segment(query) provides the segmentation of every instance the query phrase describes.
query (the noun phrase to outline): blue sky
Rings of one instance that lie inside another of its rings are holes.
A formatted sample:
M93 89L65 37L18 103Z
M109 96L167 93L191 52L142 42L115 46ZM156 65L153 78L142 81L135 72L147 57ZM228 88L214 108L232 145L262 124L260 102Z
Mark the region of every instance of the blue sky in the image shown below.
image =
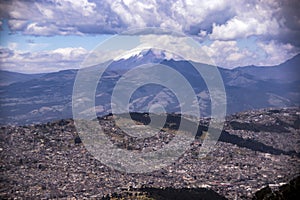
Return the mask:
M168 29L184 33L198 41L202 48L219 67L230 68L249 65L268 66L277 65L291 58L299 53L300 19L298 12L300 5L297 0L267 0L263 1L255 0L250 1L244 0L213 0L209 1L195 0L143 0L139 1L127 0L106 1L82 0L52 0L44 1L40 0L34 1L11 0L11 1L0 1L0 23L1 27L0 34L0 59L1 69L5 70L28 73L50 72L79 67L84 58L101 42L115 35L130 29L152 27Z

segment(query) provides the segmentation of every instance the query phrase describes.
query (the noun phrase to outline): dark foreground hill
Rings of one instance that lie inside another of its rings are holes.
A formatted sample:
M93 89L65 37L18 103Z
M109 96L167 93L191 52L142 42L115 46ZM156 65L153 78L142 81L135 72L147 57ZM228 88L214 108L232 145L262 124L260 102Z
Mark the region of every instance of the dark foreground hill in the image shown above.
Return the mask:
M262 197L266 195L271 196L281 189L288 182L299 175L300 160L299 155L300 129L300 108L287 108L285 109L266 109L239 113L228 117L220 138L214 149L203 158L198 158L209 119L201 120L198 132L189 149L171 165L153 172L136 174L121 172L108 167L93 157L87 150L78 136L73 120L62 120L50 123L24 126L7 126L1 127L0 134L0 189L0 199L7 199L17 198L26 199L51 199L55 198L66 199L74 198L81 199L86 198L115 199L119 198L144 199L172 199L176 196L181 199L249 199ZM98 119L107 135L114 144L120 148L138 152L149 151L156 151L173 139L179 116L171 115L164 128L153 137L146 139L131 138L115 126L112 115ZM140 123L147 124L147 119L137 113L131 117ZM257 191L266 187L261 193Z

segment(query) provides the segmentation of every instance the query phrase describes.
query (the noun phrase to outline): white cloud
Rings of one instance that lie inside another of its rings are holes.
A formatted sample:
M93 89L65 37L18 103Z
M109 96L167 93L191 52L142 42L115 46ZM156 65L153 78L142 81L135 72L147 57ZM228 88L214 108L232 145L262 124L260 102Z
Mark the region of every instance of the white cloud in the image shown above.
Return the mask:
M259 35L268 34L267 26L268 25L262 24L254 18L250 18L245 20L238 19L236 16L235 18L233 18L225 24L219 25L213 24L213 27L212 34L210 34L210 39L217 40L230 40L240 38L245 38L254 35ZM273 31L278 31L278 25L275 30Z
M9 28L10 26L12 30L23 30L26 26L27 22L26 20L22 20L16 19L18 20L14 19L10 19L12 20L8 20Z
M89 52L85 49L81 47L77 48L62 48L49 51L33 52L24 52L16 50L6 49L4 48L0 49L1 54L0 61L2 70L6 70L13 71L29 73L37 73L53 71L57 71L65 69L74 68L79 68L80 63L82 62L85 57Z
M281 28L278 19L275 18L279 11L280 11L279 6L279 2L273 1L263 1L261 2L257 2L251 5L248 3L243 4L239 3L234 7L236 15L224 24L216 25L218 24L213 24L213 28L210 37L211 39L224 40L230 40L240 38L244 38L255 35L258 36L262 36L275 35L279 34L280 28Z
M63 60L68 60L70 61L75 60L82 59L87 55L88 51L85 49L81 47L77 48L61 48L53 50L52 53L56 54L60 54L61 55Z
M10 49L6 48L0 48L1 49L0 53L1 51L0 56L0 60L8 58L13 56L14 52Z
M109 16L109 10L106 10L104 3L103 8L101 2L98 2L98 8L96 2L91 2L87 0L79 0L73 1L69 0L55 1L57 0L43 1L31 1L13 0L11 1L1 1L0 8L1 18L8 18L11 31L21 31L27 34L36 35L54 35L59 34L63 35L68 34L78 34L79 30L85 26L89 26L90 30L83 30L81 31L93 32L96 26L104 27L106 24L109 30L108 24L114 20L108 20Z
M242 60L247 56L251 56L251 52L250 52L246 49L241 49L237 46L237 42L235 41L221 41L215 40L212 44L203 46L202 48L208 55L216 64L216 65L227 68L233 68L239 66Z
M258 46L264 51L265 55L265 59L260 60L257 64L260 65L268 65L266 66L276 65L280 64L296 55L299 51L300 50L296 48L290 44L284 44L276 42L273 40L269 42L262 42L264 41L258 42Z
M58 27L52 24L47 24L41 25L37 23L30 23L32 24L28 24L23 33L25 34L32 35L44 36L61 35L67 35L71 33L79 35L81 34L75 28L69 27L64 28L64 30L59 29Z
M246 57L246 55L242 53L237 52L233 52L235 53L231 53L227 58L227 61L237 61L242 59Z
M274 40L284 40L283 35L289 35L294 37L299 36L299 24L300 18L297 14L300 4L297 0L287 1L281 1L277 0L271 1L265 1L255 0L251 1L243 0L173 0L169 1L161 0L143 0L139 1L125 0L118 0L114 1L106 0L101 1L89 0L67 0L31 1L14 0L10 1L1 1L0 8L1 18L8 18L10 27L12 31L22 31L27 34L38 35L54 35L58 34L65 35L69 34L104 33L111 33L118 32L134 28L153 27L169 28L173 30L180 31L190 34L204 36L208 35L212 40L234 40L238 38L243 38L255 35L264 38L270 37Z
M28 25L24 31L25 34L40 35L42 36L53 35L58 32L58 31L57 27L51 24L49 25L42 26L36 23L32 23Z
M16 50L18 45L18 43L14 42L9 42L8 44L8 48L14 50Z
M198 26L202 23L206 21L214 12L220 12L224 11L228 8L229 4L225 0L219 1L209 1L189 0L185 1L179 0L170 1L156 0L128 1L117 0L110 4L111 11L119 16L121 21L121 25L128 29L146 27L152 27L169 28L176 31L180 31L189 32L192 26Z
M295 47L290 44L281 44L274 41L269 42L265 43L264 41L258 41L257 44L258 48L252 51L246 48L239 47L237 41L223 41L215 40L212 44L203 46L202 48L210 57L217 65L226 68L234 68L240 66L254 65L261 66L270 66L279 64L291 58L299 52L299 48Z

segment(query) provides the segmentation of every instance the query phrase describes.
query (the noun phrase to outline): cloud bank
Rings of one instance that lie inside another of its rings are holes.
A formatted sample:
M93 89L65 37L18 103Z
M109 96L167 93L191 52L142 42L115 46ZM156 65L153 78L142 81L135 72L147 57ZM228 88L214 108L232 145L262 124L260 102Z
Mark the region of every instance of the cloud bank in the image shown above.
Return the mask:
M230 40L247 37L255 35L266 39L270 38L280 40L290 40L290 42L299 45L299 41L291 40L295 37L299 38L300 28L300 17L298 13L300 5L297 0L279 0L275 1L269 0L262 1L256 0L249 1L245 0L214 0L210 1L192 0L173 0L169 1L161 0L143 0L139 1L129 0L103 1L75 0L77 1L65 0L58 1L54 0L42 1L13 0L11 1L1 1L0 7L1 11L1 19L8 18L11 31L20 31L24 34L36 35L43 36L77 34L117 33L134 28L152 27L169 28L173 30L182 31L188 34L201 36L205 35L214 40ZM285 36L293 37L287 39Z
M0 19L7 19L10 32L19 32L25 35L40 36L73 35L117 34L130 29L149 27L165 28L182 32L197 39L200 43L207 40L212 41L202 46L218 65L229 68L251 64L262 65L272 65L281 63L298 53L300 45L300 17L298 13L300 9L300 3L296 0L222 0L169 0L143 0L139 1L129 0L104 1L84 0L73 1L69 0L45 0L31 1L14 0L0 2ZM255 38L254 43L257 49L242 48L239 44L239 40L244 40L249 38Z
M79 68L79 66L82 61L89 52L85 49L80 47L78 48L61 48L50 51L30 52L24 52L16 50L12 50L8 48L0 48L0 63L2 63L1 69L4 70L21 72L22 73L42 73L52 71L58 71L66 69L75 68Z

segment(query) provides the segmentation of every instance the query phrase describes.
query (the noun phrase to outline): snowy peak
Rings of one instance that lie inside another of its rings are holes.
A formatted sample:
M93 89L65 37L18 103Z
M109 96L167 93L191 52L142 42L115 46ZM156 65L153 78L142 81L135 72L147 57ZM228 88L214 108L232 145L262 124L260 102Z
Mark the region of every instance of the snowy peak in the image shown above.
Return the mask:
M138 62L144 61L145 63L154 62L160 62L163 60L172 60L170 59L176 60L180 60L178 56L173 53L167 52L166 50L154 49L142 49L144 50L131 52L123 56L116 59L116 61L127 60L134 60Z

